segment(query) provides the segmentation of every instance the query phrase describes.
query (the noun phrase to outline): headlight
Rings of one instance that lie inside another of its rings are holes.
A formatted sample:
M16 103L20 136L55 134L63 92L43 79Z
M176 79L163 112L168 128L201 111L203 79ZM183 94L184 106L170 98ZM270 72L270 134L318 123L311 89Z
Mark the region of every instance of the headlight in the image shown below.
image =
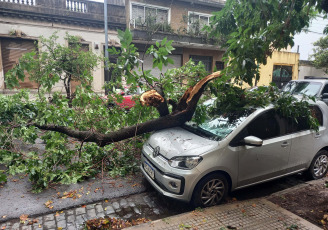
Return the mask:
M180 157L174 157L168 161L168 162L171 167L183 169L192 169L198 165L202 160L203 158L199 156L182 156Z

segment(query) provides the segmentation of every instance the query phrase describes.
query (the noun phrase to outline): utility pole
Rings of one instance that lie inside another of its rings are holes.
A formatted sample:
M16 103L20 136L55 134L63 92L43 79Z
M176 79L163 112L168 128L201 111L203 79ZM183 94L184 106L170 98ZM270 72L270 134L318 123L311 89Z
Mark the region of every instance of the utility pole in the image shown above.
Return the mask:
M108 25L107 8L107 0L104 0L104 21L105 39L105 84L109 82L110 79L109 78L108 59L109 58L108 51ZM105 87L105 93L107 96L108 92L108 87Z

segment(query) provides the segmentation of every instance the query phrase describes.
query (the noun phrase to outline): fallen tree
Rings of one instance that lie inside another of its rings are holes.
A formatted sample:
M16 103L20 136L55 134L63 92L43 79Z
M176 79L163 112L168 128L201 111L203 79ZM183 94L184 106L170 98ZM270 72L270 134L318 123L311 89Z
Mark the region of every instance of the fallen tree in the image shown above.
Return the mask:
M131 92L139 86L146 91L128 113L119 107L108 107L105 101L91 90L90 83L93 79L91 73L98 59L87 52L81 54L78 39L68 36L68 40L73 38L75 46L71 47L56 46L55 37L41 40L47 48L39 51L36 59L32 54L25 56L17 66L6 75L6 85L16 87L20 80L24 80L24 71L28 72L40 85L38 99L30 100L27 92L23 91L11 97L0 96L0 163L7 165L10 174L22 172L27 173L34 186L34 191L40 191L53 183L75 183L87 177L94 176L105 168L112 175L126 175L137 169L140 148L144 140L142 135L152 131L178 126L191 119L204 120L208 111L197 105L202 96L214 96L218 98L212 113L229 115L232 110L243 112L244 107L259 106L274 103L284 116L306 116L314 129L317 122L311 118L306 102L300 103L287 96L279 96L273 88L261 89L253 95L241 88L236 88L234 83L247 82L250 86L259 79L258 64L264 64L274 49L282 49L293 44L293 36L308 24L315 10L326 11L327 0L315 1L309 0L295 1L240 1L232 0L227 2L223 10L215 14L211 20L210 29L214 36L227 36L225 60L229 65L220 73L215 73L208 76L201 63L196 65L191 61L180 68L171 70L154 77L149 69L145 71L136 48L132 43L132 34L128 31L118 33L121 43L121 49L111 48L110 53L119 56L117 64L110 63L113 81L106 86L108 89L121 88L122 76L130 86ZM162 66L173 62L168 56L173 49L172 42L165 39L150 46L146 53L153 57L153 67L162 71ZM32 144L39 138L45 142L46 150L41 154L35 151L23 152L15 146L17 140ZM52 91L53 86L62 80L65 86L65 95ZM115 93L108 95L108 104L122 101L123 97ZM70 85L73 80L80 81L81 85L72 93ZM208 84L211 91L204 94L204 89ZM65 59L70 53L75 53L71 59ZM85 62L80 57L87 57L91 62ZM79 142L74 142L68 136L75 138ZM127 139L124 144L116 142Z
M215 72L199 81L195 86L188 88L170 114L162 114L161 117L147 121L143 123L128 127L125 127L117 131L115 131L105 134L95 131L84 131L74 130L65 126L51 125L41 125L34 123L28 124L43 130L54 131L62 133L79 140L83 142L96 142L100 147L136 136L142 134L157 130L179 126L183 125L186 121L190 121L196 109L197 104L208 82L221 76L220 72ZM166 100L155 90L150 90L141 95L140 100L142 105L147 106L153 106L159 109L162 105L167 107ZM169 112L168 108L165 109Z

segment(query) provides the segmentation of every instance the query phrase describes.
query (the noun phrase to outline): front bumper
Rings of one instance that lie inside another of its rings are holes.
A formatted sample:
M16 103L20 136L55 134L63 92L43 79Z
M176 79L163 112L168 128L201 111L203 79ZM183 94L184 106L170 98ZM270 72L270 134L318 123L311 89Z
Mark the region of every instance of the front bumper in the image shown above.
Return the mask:
M198 178L199 173L197 169L190 170L186 170L176 169L169 166L166 160L159 156L155 158L151 155L150 151L147 151L147 147L144 147L142 156L141 161L141 165L140 167L142 172L151 185L160 193L166 196L188 202L190 201L194 187L196 182L195 178ZM148 172L151 171L151 173Z

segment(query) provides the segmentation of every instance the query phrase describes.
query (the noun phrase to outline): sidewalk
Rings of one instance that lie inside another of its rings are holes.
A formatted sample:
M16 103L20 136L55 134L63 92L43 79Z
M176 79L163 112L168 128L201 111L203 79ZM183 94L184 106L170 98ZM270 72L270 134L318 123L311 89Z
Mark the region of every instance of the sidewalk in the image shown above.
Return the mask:
M20 214L28 214L29 221L22 223L16 218L6 221L6 217L0 216L0 230L74 230L83 229L85 220L107 216L124 219L131 219L144 218L156 220L145 224L128 228L132 230L155 230L159 229L176 230L197 230L206 229L229 230L234 229L243 230L247 229L252 230L282 230L321 229L296 215L274 204L267 200L274 195L283 195L311 185L322 183L322 180L316 180L297 185L293 187L274 193L267 197L251 199L243 201L235 201L231 203L204 209L198 209L187 213L175 215L192 209L184 209L172 211L165 206L168 200L160 200L156 192L147 192L123 197L111 198L95 203L91 203L77 204L74 208L53 210L47 213L39 213L39 215L32 215L28 212ZM183 207L182 203L172 201L175 207ZM4 211L5 207L2 202L0 205L0 211ZM29 203L22 203L21 206L32 205Z
M200 230L211 230L209 229L218 230L239 229L245 230L247 229L252 230L274 230L276 229L281 230L285 229L298 230L315 230L320 228L286 210L264 199L254 199L251 200L207 208L203 210L196 210L192 212L158 220L144 224L128 228L130 230L143 230L147 229L166 230L183 230L187 229Z

